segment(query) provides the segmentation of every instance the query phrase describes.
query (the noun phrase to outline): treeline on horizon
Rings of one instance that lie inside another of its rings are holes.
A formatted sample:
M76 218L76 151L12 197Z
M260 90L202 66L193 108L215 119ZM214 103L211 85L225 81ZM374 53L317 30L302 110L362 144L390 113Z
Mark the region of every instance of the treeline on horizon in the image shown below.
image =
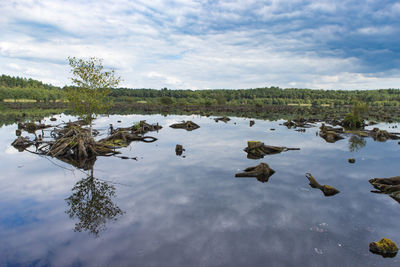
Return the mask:
M322 105L329 105L334 106L349 105L357 101L363 101L372 106L400 106L400 89L355 90L327 90L305 89L288 88L284 89L277 87L245 89L183 90L173 90L165 88L160 90L154 89L138 89L120 88L112 89L110 96L114 102L139 103L170 105L252 105L260 106L267 105L279 105L302 104L317 106ZM31 79L1 75L0 78L0 101L27 100L46 102L61 101L65 100L65 93L66 86L62 88Z

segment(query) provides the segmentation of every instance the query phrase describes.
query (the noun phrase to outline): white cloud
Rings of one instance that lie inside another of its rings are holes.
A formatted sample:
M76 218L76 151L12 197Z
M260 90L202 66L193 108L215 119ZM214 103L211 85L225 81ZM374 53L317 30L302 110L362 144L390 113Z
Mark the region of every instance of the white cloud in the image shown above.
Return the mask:
M62 86L69 83L67 56L87 57L94 56L103 58L105 66L115 68L124 81L121 86L139 88L161 88L167 86L175 88L247 88L271 85L290 87L294 84L299 87L348 88L357 89L398 86L398 70L379 74L373 80L374 73L369 74L367 79L358 77L359 69L364 63L360 58L344 56L340 50L323 48L327 42L334 41L348 30L342 25L331 23L321 23L306 27L303 16L310 17L319 12L334 14L338 12L339 7L335 2L313 1L306 3L299 1L222 1L211 3L192 1L131 1L125 0L111 1L44 1L8 1L0 4L0 26L3 30L0 39L0 73L31 77ZM362 25L354 30L363 35L388 34L396 30L390 25ZM283 20L283 23L271 23L276 20ZM388 12L386 7L381 10Z

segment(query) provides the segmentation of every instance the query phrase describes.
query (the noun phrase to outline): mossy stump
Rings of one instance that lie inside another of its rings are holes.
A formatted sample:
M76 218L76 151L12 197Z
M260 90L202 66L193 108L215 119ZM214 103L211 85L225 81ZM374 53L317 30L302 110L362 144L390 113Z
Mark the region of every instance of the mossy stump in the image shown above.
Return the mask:
M269 164L264 163L260 163L259 165L251 167L246 168L244 171L245 172L237 173L236 172L235 177L253 177L257 178L258 181L262 182L266 182L268 181L270 176L271 176L276 172L267 165Z
M396 244L391 240L387 238L383 238L379 241L375 242L371 242L369 245L369 250L373 253L378 254L384 257L395 257L398 251L398 248Z
M322 185L318 183L311 173L306 173L306 176L309 180L309 185L313 188L317 188L321 190L325 196L332 196L338 194L340 191L333 187L328 185Z

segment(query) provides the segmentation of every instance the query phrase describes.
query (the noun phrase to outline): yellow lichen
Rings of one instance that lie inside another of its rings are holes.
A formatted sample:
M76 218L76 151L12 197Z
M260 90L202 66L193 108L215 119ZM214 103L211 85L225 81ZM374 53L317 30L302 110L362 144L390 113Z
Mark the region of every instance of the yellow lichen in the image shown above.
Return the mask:
M376 242L375 243L377 247L378 248L382 251L387 252L393 252L398 251L398 248L395 243L391 240L387 238L382 238L380 241Z

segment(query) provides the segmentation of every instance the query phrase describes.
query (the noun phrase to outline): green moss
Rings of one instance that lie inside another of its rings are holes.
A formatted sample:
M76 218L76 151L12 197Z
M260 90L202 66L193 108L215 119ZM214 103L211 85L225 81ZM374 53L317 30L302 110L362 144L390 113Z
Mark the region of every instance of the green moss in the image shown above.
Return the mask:
M398 248L396 244L391 240L387 238L382 238L381 240L377 242L373 242L370 244L370 248L372 248L375 252L386 253L396 253L398 250Z
M111 146L126 147L127 145L127 144L124 140L120 139L112 139L114 140L110 140L103 142L101 142L105 145Z
M362 137L367 137L369 136L367 132L362 131L358 130L347 130L343 132L347 133L352 134Z

